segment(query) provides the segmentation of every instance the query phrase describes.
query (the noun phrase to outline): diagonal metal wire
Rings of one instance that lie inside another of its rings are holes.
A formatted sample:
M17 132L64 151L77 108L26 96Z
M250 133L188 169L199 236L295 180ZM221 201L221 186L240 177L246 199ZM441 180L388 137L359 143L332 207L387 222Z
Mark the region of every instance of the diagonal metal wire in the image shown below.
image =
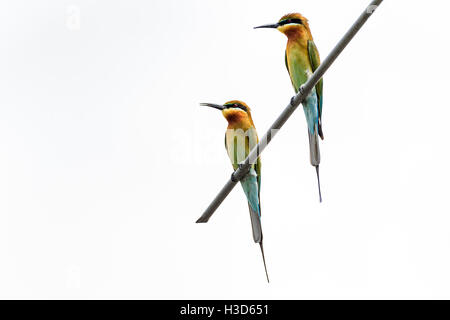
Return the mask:
M195 222L200 223L206 223L234 187L249 171L251 164L253 164L278 131L282 127L292 114L315 86L335 60L365 23L383 0L373 0L338 43L305 84L300 88L298 94L291 99L291 101L265 134L257 146L254 147L247 158L242 163L237 170L233 172L230 178L211 203L200 218Z

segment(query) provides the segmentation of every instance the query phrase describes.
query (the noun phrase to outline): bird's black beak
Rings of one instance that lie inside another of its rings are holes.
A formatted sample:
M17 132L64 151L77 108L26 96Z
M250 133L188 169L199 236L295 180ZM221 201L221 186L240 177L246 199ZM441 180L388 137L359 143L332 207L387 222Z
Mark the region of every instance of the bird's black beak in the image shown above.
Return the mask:
M223 110L224 108L224 106L223 105L219 105L210 103L200 103L201 106L206 106L218 109L219 110Z
M254 28L254 29L263 28L278 28L279 26L278 22L277 24L268 24L255 27Z

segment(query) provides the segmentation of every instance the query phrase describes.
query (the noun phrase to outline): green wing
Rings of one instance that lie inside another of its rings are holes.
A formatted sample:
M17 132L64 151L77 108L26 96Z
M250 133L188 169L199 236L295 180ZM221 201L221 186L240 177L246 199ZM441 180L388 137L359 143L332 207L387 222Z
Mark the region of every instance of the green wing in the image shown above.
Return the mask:
M255 165L255 170L257 174L258 190L258 195L260 206L261 207L260 193L261 187L261 162L259 157L257 160L257 163Z
M285 65L288 72L290 75L289 71L287 58L287 54L285 50Z
M258 198L260 198L261 178L261 162L259 157L254 165L254 168L257 175L258 191ZM258 139L257 135L256 130L257 129L253 128L248 137L249 138L247 146L249 147L251 144L252 148L258 144ZM251 152L250 148L248 148L246 152L246 156L247 155Z
M256 172L257 176L258 190L258 196L260 202L260 198L261 178L261 161L259 157L254 165L254 168ZM249 149L250 142L248 137L246 137L246 156L248 156L250 150ZM228 151L227 141L226 134L225 135L225 149ZM235 170L237 169L237 165L233 165L233 166ZM237 145L236 141L235 140L235 149ZM236 149L235 151L235 155L237 153Z
M308 43L308 53L313 72L319 67L320 63L320 58L319 53L315 44L313 40L309 40ZM323 79L321 78L319 82L316 85L316 91L318 99L319 109L319 134L323 140L323 135L321 125L322 108L323 100Z
M259 156L256 162L253 166L257 176L258 193L258 197L260 210L261 212L261 202L260 198L261 182L261 161ZM253 139L257 139L252 141L252 145L256 145L258 143L258 139L255 130L255 136L254 134ZM246 151L246 155L248 155L251 150L248 147ZM250 141L248 141L246 145L246 147L250 145Z
M287 54L285 50L285 65L291 81L293 87L296 93L298 92L297 88L290 73L288 65Z

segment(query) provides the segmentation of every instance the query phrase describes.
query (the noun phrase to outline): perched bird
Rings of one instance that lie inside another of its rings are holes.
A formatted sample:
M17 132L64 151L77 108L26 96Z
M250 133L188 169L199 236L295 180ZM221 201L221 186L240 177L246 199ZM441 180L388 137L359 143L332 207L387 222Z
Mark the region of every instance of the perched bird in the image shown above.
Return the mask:
M233 167L235 171L238 168L240 163L246 159L250 152L258 143L258 136L251 115L250 108L242 101L235 100L224 103L224 105L220 105L208 103L203 103L200 105L215 108L221 110L223 115L228 122L228 126L225 136L225 147ZM261 176L261 163L259 157L255 163L251 164L248 174L240 181L248 201L250 215L254 241L260 245L267 281L269 282L263 247L263 237L261 223L261 209L260 198Z
M285 55L285 62L291 81L296 93L298 93L299 89L311 76L314 71L319 67L320 63L319 53L314 43L307 19L298 13L291 13L282 17L278 23L259 26L254 28L275 28L287 36L288 40ZM323 80L321 79L303 102L303 107L307 122L310 151L310 159L311 165L315 166L317 175L320 202L322 201L319 175L320 153L318 135L323 141L322 122Z

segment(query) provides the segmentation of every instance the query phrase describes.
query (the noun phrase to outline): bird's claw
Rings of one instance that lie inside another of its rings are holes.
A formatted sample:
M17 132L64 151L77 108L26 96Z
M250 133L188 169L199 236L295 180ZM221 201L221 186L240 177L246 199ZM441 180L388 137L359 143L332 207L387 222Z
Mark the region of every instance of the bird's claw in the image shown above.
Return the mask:
M247 166L243 163L239 163L238 165L238 169L231 174L231 181L235 182L236 183L240 181L248 173L249 167L249 165L247 169L246 168ZM236 177L235 175L238 170L241 172L246 171L247 171L247 172L243 173L243 174L241 173L240 177Z
M231 175L231 181L235 183L239 182L239 179L235 178L235 173L234 171Z
M290 102L291 106L295 106L294 105L295 96L292 96Z

